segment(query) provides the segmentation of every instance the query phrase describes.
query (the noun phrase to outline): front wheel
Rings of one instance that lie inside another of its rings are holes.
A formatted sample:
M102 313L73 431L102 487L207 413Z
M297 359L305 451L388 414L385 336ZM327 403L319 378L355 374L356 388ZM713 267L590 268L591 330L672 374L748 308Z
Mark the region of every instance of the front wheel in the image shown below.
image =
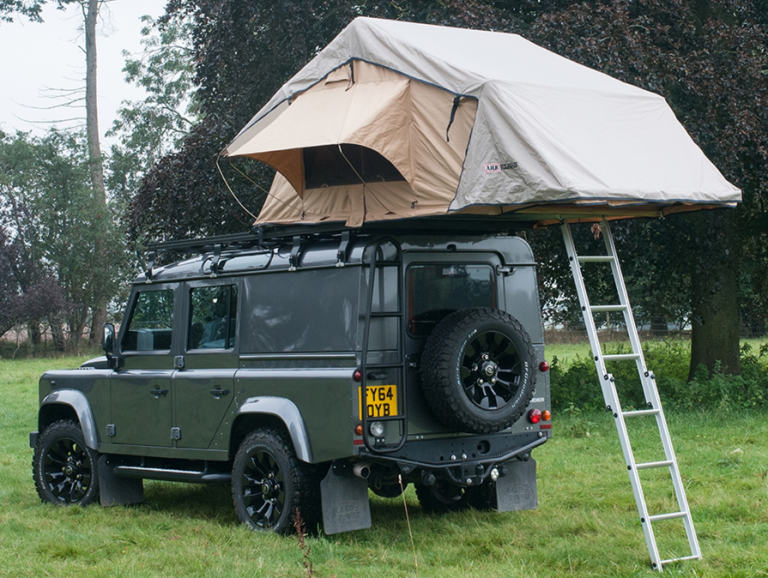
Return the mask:
M99 494L98 475L98 452L87 447L79 424L71 420L60 420L49 425L40 436L35 448L33 458L33 474L37 491L43 501L59 505L88 505L97 499Z
M270 530L280 534L287 534L294 530L294 523L297 509L308 531L313 531L321 517L319 487L313 467L300 461L296 456L290 441L282 432L269 429L255 430L244 439L234 459L232 479L233 500L238 518L253 530Z

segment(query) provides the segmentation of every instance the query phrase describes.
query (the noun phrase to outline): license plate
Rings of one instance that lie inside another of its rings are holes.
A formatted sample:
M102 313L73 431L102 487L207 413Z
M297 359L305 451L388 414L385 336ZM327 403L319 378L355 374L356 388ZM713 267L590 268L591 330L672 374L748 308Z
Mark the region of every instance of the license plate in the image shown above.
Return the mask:
M373 385L367 387L367 414L368 418L378 418L383 417L396 416L398 411L397 398L397 385ZM360 401L359 406L359 412L360 418L362 421L362 403ZM359 388L358 399L362 400L362 387Z

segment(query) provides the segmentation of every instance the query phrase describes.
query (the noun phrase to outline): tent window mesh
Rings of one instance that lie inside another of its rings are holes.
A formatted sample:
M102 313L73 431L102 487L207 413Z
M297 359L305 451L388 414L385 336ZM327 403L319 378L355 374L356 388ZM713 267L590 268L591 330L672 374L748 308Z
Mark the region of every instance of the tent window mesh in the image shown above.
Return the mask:
M305 173L305 187L309 189L357 184L361 184L360 177L365 183L380 182L405 181L403 177L394 165L382 155L371 149L357 145L341 144L341 152L338 145L303 148L303 154Z

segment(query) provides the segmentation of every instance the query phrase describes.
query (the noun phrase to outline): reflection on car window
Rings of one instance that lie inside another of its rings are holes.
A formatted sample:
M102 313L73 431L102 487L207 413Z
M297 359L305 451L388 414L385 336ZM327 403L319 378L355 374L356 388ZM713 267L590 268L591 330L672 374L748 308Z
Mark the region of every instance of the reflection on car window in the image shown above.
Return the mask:
M472 307L494 307L496 303L493 269L486 265L431 264L411 266L408 270L409 298L408 309L408 330L411 335L418 337L426 337L443 318L456 311Z
M188 349L228 349L234 347L237 303L237 287L233 285L223 285L219 286L194 288L190 290L190 321L188 337Z
M172 341L173 313L174 300L173 289L154 291L142 291L137 297L127 331L123 340L122 349L129 351L141 351L170 350Z

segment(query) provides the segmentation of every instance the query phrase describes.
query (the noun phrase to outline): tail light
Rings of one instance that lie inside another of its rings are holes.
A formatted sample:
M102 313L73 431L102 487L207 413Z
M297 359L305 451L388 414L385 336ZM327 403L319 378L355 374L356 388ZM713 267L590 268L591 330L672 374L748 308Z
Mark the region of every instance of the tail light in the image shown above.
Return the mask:
M542 418L542 414L541 410L537 409L533 409L528 412L528 419L530 423L535 424L539 423Z

